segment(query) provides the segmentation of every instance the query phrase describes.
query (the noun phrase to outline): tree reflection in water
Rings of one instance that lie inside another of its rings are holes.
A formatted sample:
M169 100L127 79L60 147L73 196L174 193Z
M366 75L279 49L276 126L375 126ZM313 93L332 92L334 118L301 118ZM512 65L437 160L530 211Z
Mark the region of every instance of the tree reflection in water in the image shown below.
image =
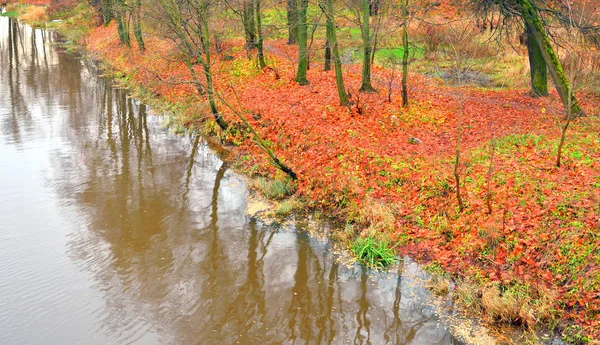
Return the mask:
M53 36L45 31L34 31L10 20L5 34L0 34L2 64L8 85L7 96L0 96L10 101L11 114L0 119L1 135L16 146L34 136L47 150L52 167L43 175L62 205L76 210L78 226L70 230L68 253L80 270L90 275L90 284L103 300L89 317L95 319L97 343L245 344L454 344L455 340L440 324L432 308L423 303L428 293L414 281L421 274L409 259L394 273L374 273L340 264L335 260L329 242L308 236L309 218L297 216L285 224L269 224L245 215L248 191L244 179L233 173L200 136L178 137L163 126L163 119L129 96L125 90L113 88L109 79L98 78L80 60L59 52L46 44ZM335 225L322 223L324 230Z

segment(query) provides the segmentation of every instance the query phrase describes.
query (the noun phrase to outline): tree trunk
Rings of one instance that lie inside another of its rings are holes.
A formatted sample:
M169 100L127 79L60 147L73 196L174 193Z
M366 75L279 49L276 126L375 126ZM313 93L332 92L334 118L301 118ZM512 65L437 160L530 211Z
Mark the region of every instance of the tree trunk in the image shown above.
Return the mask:
M102 15L103 19L105 25L109 24L113 17L113 1L111 0L101 0L100 5L100 11Z
M298 68L296 78L295 80L301 85L308 85L309 83L307 79L308 59L307 41L308 37L307 22L307 14L308 0L298 0L300 5L298 13Z
M361 30L363 43L363 54L362 79L360 91L373 92L375 90L371 84L371 66L370 62L371 58L370 27L370 0L362 0L362 26Z
M134 35L138 44L139 49L142 54L145 52L145 46L142 33L141 24L141 0L135 0L135 6L132 12L133 24L133 29Z
M201 33L200 35L204 58L199 60L202 63L207 85L207 90L211 112L217 123L222 130L226 130L228 127L227 123L219 112L216 104L215 95L215 91L212 77L211 68L210 37L207 14L207 5L206 0L202 5L202 10L200 13L202 26L200 27Z
M297 0L287 0L287 13L288 35L288 44L296 44L298 40L298 11Z
M254 0L255 4L256 25L257 39L256 46L258 53L258 61L261 69L266 68L266 63L264 55L263 44L262 28L261 11L261 0Z
M371 0L370 3L370 15L372 16L376 16L379 14L380 4L380 0Z
M217 123L222 130L227 130L228 125L225 121L222 116L218 111L215 99L215 93L214 88L211 71L210 72L210 67L208 64L204 64L203 67L207 84L207 90L211 112Z
M326 39L325 48L325 54L324 71L330 71L331 69L331 62L332 58L331 53L331 48L330 44L329 39Z
M254 0L244 0L243 5L242 22L244 26L245 34L245 47L247 51L249 51L255 48L257 43L256 38L256 28L254 10Z
M526 30L526 42L528 50L528 54L530 67L531 93L533 97L547 96L548 94L547 72L548 68L538 44L534 36L533 31L527 23L525 24Z
M343 75L341 64L341 59L339 54L336 30L333 11L333 0L325 0L325 5L323 9L326 16L326 33L333 59L335 69L336 83L341 106L346 106L348 103L348 96L344 86Z
M128 47L131 47L129 32L127 23L126 12L124 8L124 4L121 0L114 9L114 16L117 22L117 26L119 38L121 43Z
M567 112L571 116L584 116L585 114L579 103L573 93L568 79L565 74L564 70L557 56L552 47L550 40L540 19L538 13L529 0L519 0L521 13L526 23L531 29L534 37L540 49L548 68L556 89Z
M402 11L403 20L402 41L403 47L402 70L402 103L404 107L408 107L409 104L408 97L407 79L408 75L408 62L409 46L407 26L408 24L408 8L409 0L405 0L405 2Z

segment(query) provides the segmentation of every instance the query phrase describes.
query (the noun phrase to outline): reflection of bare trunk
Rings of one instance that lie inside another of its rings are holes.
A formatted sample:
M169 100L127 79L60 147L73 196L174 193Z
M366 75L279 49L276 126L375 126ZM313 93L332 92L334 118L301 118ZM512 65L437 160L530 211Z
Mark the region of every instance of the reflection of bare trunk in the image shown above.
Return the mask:
M402 269L399 265L397 276L397 282L395 290L395 297L392 309L393 315L393 319L391 323L385 332L387 341L386 344L398 344L406 342L398 336L403 333L400 332L402 323L400 315L400 306L402 298Z
M213 187L212 199L211 218L210 228L215 232L215 237L218 230L217 224L218 220L218 196L220 185L225 173L228 168L228 162L223 162L221 166L217 172L215 179L215 183Z
M337 282L338 270L338 261L333 260L330 267L327 287L324 301L320 301L320 305L322 305L324 310L322 318L319 322L320 330L317 340L317 344L333 344L336 334L335 321L331 314L335 309L334 305L335 293L335 283ZM321 282L325 282L324 278Z
M367 290L368 275L367 271L363 267L361 277L361 295L359 303L359 310L356 317L358 326L356 329L355 343L359 343L361 344L366 343L371 344L370 333L370 321L368 317L368 313L370 306L370 304L367 298ZM366 331L366 340L364 335L361 334L363 329Z
M263 287L265 279L263 271L263 256L258 259L258 253L259 243L261 243L266 232L256 229L256 220L253 219L248 226L250 231L247 261L247 282L246 289L250 292L245 295L247 299L244 306L246 310L245 314L249 317L253 315L260 315L262 325L264 320L263 320L266 313L266 309L265 292ZM248 313L248 309L252 310L252 313Z
M185 190L183 194L183 202L181 210L181 214L185 211L185 207L187 203L187 196L189 192L190 188L190 183L192 175L193 168L195 163L195 156L197 152L200 141L200 135L196 133L191 151L190 156L189 162L186 175Z
M298 258L296 270L294 277L294 285L291 290L292 294L292 299L288 311L290 318L288 326L289 330L289 338L293 343L298 337L295 331L300 330L300 339L311 339L312 328L310 324L310 318L307 316L311 314L310 308L312 297L308 284L309 274L308 270L309 244L309 238L307 233L296 231L296 243L298 254Z

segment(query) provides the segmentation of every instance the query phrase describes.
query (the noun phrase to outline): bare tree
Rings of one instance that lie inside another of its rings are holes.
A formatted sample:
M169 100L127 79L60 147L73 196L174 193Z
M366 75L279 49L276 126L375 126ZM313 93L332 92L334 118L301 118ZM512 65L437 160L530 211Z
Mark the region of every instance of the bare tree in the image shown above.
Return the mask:
M223 131L229 126L218 110L215 98L215 92L211 67L211 55L210 48L211 38L208 20L209 12L213 3L209 0L156 0L156 6L153 19L164 26L167 37L173 41L181 54L183 62L187 67L192 79L191 84L201 93L207 92L212 116ZM195 64L201 64L205 80L200 79L195 68Z

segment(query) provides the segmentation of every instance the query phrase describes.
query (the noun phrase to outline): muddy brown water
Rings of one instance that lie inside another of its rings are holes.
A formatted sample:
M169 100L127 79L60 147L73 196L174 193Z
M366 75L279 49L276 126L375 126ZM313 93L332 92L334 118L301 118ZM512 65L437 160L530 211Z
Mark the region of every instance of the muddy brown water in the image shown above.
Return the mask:
M305 218L294 218L282 225L247 216L248 190L244 179L227 167L199 136L178 136L165 126L165 119L127 95L127 91L113 88L110 80L101 78L82 60L58 50L54 32L31 28L0 16L0 344L458 344L427 302L429 293L414 282L423 274L414 263L407 259L390 273L376 273L338 263L327 239L311 237L305 230L310 222ZM319 223L325 231L331 225Z

